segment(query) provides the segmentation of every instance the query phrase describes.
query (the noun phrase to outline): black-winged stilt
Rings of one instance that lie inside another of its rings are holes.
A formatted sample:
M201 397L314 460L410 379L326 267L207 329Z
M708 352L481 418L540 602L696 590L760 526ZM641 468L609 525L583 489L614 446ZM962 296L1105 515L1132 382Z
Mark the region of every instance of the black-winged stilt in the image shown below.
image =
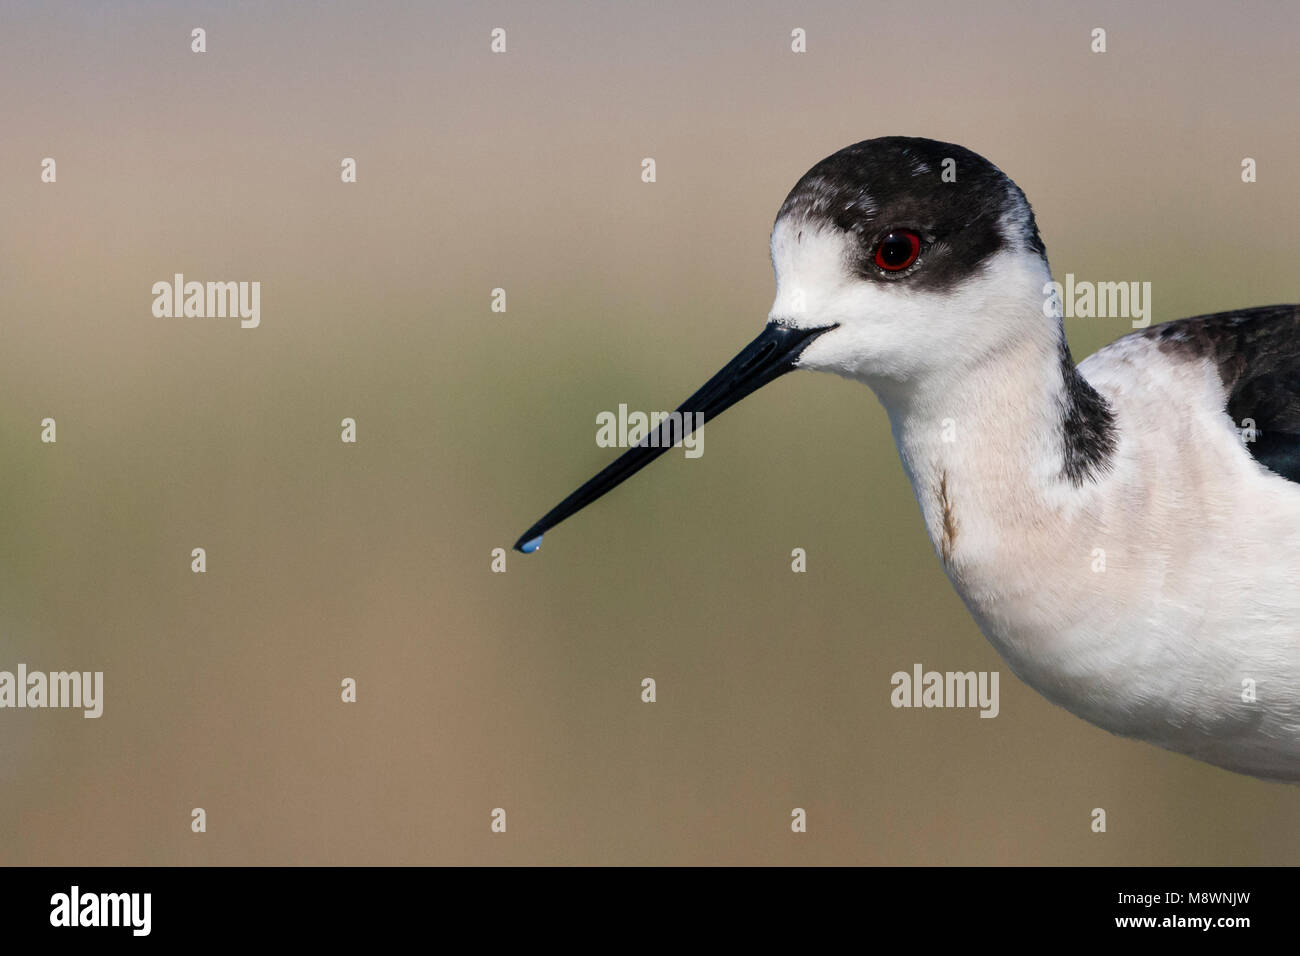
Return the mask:
M778 291L765 330L679 408L711 419L754 390L796 367L833 372L869 385L886 408L901 458L942 565L981 629L1017 674L1049 699L1108 731L1145 740L1235 771L1273 779L1300 780L1300 306L1272 306L1166 322L1126 336L1075 366L1071 359L1043 243L1022 190L992 164L961 146L890 136L851 145L819 163L800 179L779 210L770 241ZM635 473L674 444L666 422L541 518L515 545L523 552L536 551L544 532Z

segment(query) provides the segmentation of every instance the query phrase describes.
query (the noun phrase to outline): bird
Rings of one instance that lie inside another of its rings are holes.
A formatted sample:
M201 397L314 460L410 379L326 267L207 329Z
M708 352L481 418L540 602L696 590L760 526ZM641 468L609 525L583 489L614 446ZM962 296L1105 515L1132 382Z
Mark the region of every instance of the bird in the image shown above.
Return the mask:
M1115 735L1142 740L1227 770L1270 781L1300 782L1300 305L1254 307L1150 324L1117 339L1076 365L1066 341L1062 310L1034 213L1023 191L992 162L961 146L917 137L887 136L854 143L817 163L800 178L781 205L769 239L777 291L763 331L677 409L708 421L757 389L795 369L830 372L870 387L882 406L938 561L978 626L1015 675L1056 705ZM673 444L667 419L523 533L515 549L534 553L546 531L641 470Z

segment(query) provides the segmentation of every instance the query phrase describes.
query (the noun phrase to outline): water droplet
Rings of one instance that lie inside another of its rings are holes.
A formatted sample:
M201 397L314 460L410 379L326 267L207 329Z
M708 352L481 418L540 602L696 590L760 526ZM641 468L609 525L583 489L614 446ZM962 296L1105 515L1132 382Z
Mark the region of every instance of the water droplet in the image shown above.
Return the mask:
M535 553L541 545L543 537L541 534L523 543L520 547L521 552L527 554Z

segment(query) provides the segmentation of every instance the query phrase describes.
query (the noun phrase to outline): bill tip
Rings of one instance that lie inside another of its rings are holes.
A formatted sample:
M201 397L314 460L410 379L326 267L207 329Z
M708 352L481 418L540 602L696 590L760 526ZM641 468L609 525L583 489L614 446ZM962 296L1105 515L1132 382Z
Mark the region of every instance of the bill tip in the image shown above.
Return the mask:
M531 554L535 552L540 548L543 539L543 535L538 535L526 541L522 541L516 545L517 550L525 554Z

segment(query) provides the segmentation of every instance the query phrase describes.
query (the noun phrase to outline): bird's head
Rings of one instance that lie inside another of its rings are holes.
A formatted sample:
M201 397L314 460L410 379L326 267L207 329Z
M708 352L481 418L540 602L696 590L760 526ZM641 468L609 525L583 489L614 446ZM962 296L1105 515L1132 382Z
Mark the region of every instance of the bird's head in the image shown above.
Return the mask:
M770 240L778 291L764 331L677 410L693 413L694 422L709 420L765 384L797 367L829 371L868 382L883 398L937 375L946 376L1029 337L1054 342L1057 334L1043 307L1045 285L1051 277L1030 206L1017 186L987 160L959 146L917 138L889 137L859 142L819 162L798 181L779 211ZM535 551L545 531L630 477L673 445L666 422L551 510L519 539L516 549Z
M888 137L851 145L816 164L796 184L781 207L772 232L771 248L778 289L768 322L793 328L826 330L810 340L797 358L798 367L836 372L885 389L900 388L929 373L949 374L960 365L1054 327L1041 308L1050 272L1031 209L1021 190L993 164L963 147L925 139Z

